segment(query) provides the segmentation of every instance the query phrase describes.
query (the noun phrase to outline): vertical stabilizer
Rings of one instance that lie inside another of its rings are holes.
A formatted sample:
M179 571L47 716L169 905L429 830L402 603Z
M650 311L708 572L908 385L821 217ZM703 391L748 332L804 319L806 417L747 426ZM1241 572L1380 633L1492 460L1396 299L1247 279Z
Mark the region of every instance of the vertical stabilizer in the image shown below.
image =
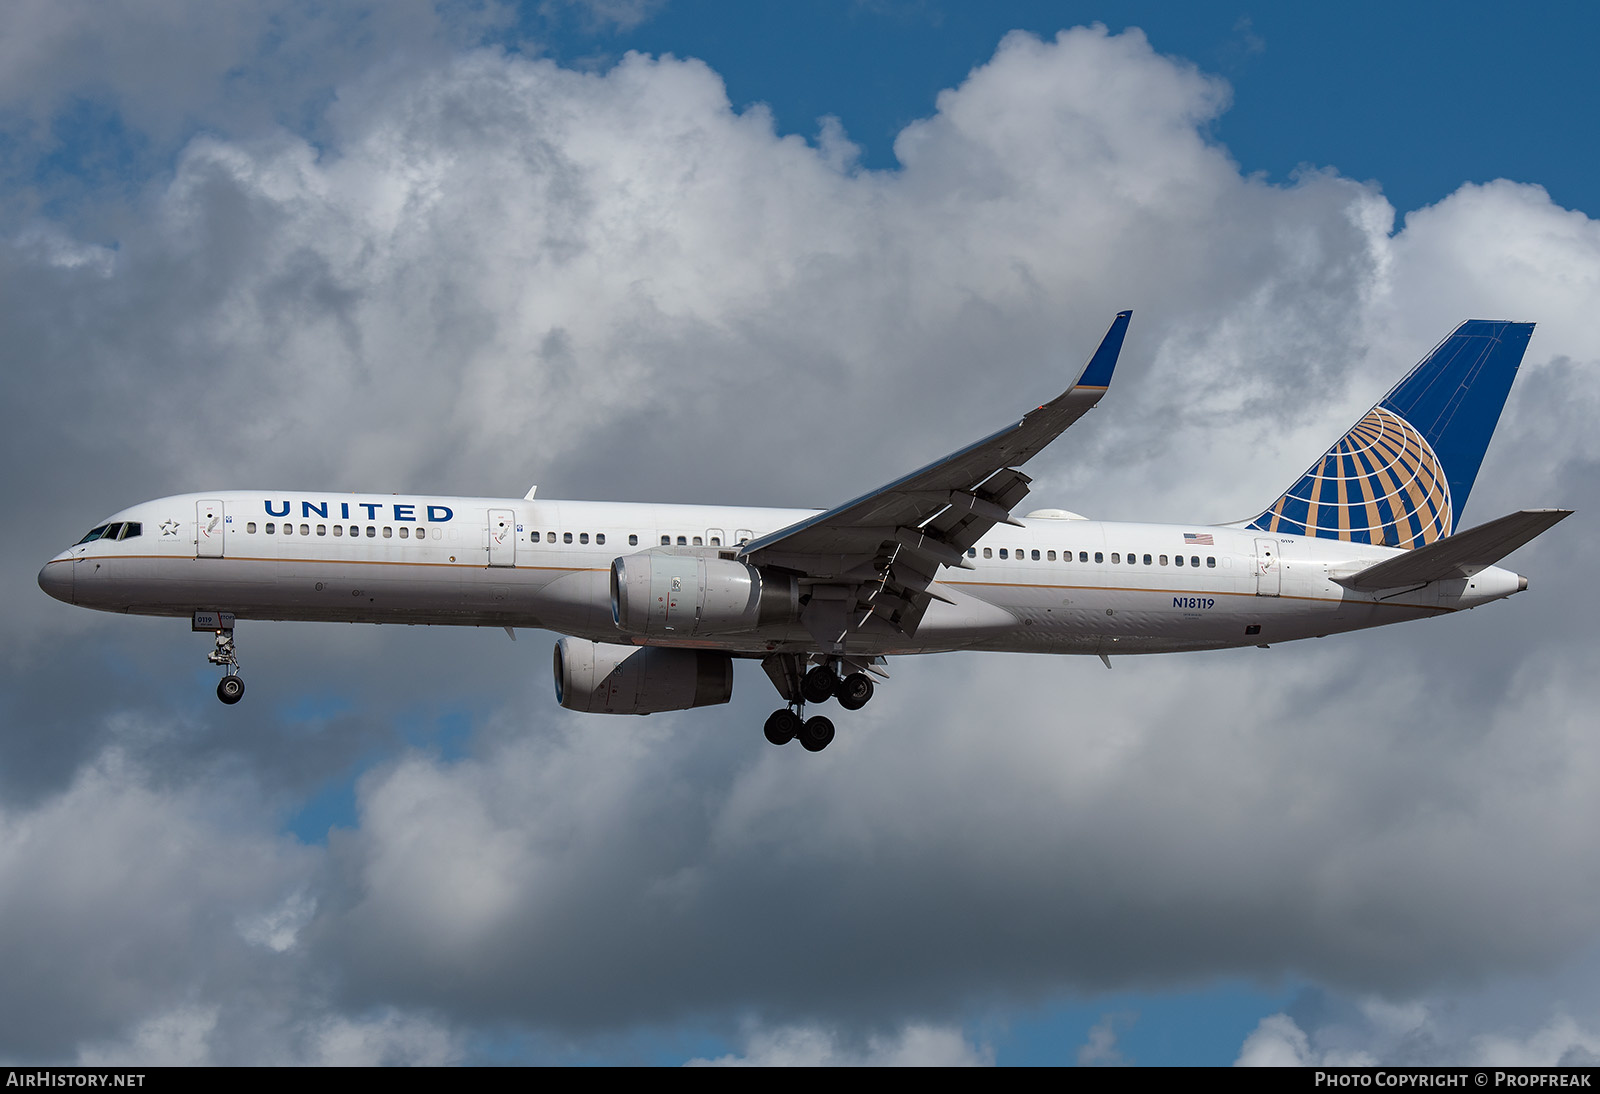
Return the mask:
M1258 530L1414 548L1450 535L1455 530L1532 332L1534 324L1469 319L1453 331L1287 491L1247 527Z

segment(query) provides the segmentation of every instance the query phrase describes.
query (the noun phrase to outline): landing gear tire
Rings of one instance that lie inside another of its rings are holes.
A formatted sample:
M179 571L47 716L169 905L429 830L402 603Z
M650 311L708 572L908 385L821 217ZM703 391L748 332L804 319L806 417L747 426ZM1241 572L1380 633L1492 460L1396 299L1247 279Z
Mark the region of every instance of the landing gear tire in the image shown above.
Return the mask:
M834 739L835 729L831 720L822 716L816 716L805 721L798 736L801 744L808 752L821 752Z
M872 698L875 689L873 681L865 673L855 672L845 677L840 683L836 693L840 706L846 710L853 711L860 709Z
M802 732L803 726L801 719L794 711L787 709L779 709L768 718L764 727L764 734L770 743L781 746L787 743Z
M820 665L811 669L804 677L801 684L801 694L805 701L811 703L821 703L834 696L840 684L839 678L832 668L825 665Z
M234 639L234 633L230 626L216 631L214 648L208 655L207 660L212 664L222 667L225 673L217 688L217 694L220 701L229 706L240 701L244 693L244 682L238 674L239 664Z
M245 686L241 676L230 674L223 677L217 688L217 695L223 704L232 705L240 701L244 693Z

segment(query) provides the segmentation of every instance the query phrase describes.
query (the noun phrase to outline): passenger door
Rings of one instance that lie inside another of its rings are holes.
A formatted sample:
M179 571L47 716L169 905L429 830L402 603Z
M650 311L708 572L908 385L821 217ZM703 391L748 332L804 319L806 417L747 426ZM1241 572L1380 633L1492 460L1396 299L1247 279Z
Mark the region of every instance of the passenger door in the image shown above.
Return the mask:
M1256 595L1275 597L1281 595L1281 570L1277 539L1258 538L1254 540L1256 549L1255 564L1257 584Z
M226 525L224 505L222 499L203 499L196 502L196 558L222 558L225 554Z
M511 567L515 566L516 534L515 516L513 511L508 509L489 509L488 514L489 555L488 566L493 567Z

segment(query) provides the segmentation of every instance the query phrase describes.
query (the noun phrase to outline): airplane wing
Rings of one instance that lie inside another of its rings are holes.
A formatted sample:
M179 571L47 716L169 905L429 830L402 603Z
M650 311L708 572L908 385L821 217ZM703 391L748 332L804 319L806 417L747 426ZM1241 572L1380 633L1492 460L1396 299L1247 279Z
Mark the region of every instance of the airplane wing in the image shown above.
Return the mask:
M1350 575L1335 576L1331 579L1348 588L1369 591L1424 584L1431 581L1469 577L1494 564L1517 548L1537 537L1573 512L1562 508L1519 511L1374 564Z
M740 555L754 565L780 568L812 580L811 599L801 619L830 652L841 651L847 631L877 622L905 635L912 633L931 599L944 599L928 589L941 566L970 567L964 552L997 523L1013 523L1009 513L1026 496L1031 478L1015 468L1039 452L1098 402L1109 386L1132 313L1121 311L1076 381L1064 393L998 432L867 494L743 545Z

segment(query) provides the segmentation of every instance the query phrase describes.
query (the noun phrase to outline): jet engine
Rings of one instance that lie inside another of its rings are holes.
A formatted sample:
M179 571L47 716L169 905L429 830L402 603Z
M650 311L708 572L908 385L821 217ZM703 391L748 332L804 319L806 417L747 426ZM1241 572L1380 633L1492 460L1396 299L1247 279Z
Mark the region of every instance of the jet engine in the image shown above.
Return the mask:
M731 699L733 676L731 655L722 652L598 643L564 636L554 645L553 662L556 697L562 707L591 713L642 714L726 703Z
M768 575L741 561L686 554L649 551L617 558L612 564L610 582L613 619L624 632L649 637L691 637L754 629L758 626L795 621L799 614L799 589L795 578Z

